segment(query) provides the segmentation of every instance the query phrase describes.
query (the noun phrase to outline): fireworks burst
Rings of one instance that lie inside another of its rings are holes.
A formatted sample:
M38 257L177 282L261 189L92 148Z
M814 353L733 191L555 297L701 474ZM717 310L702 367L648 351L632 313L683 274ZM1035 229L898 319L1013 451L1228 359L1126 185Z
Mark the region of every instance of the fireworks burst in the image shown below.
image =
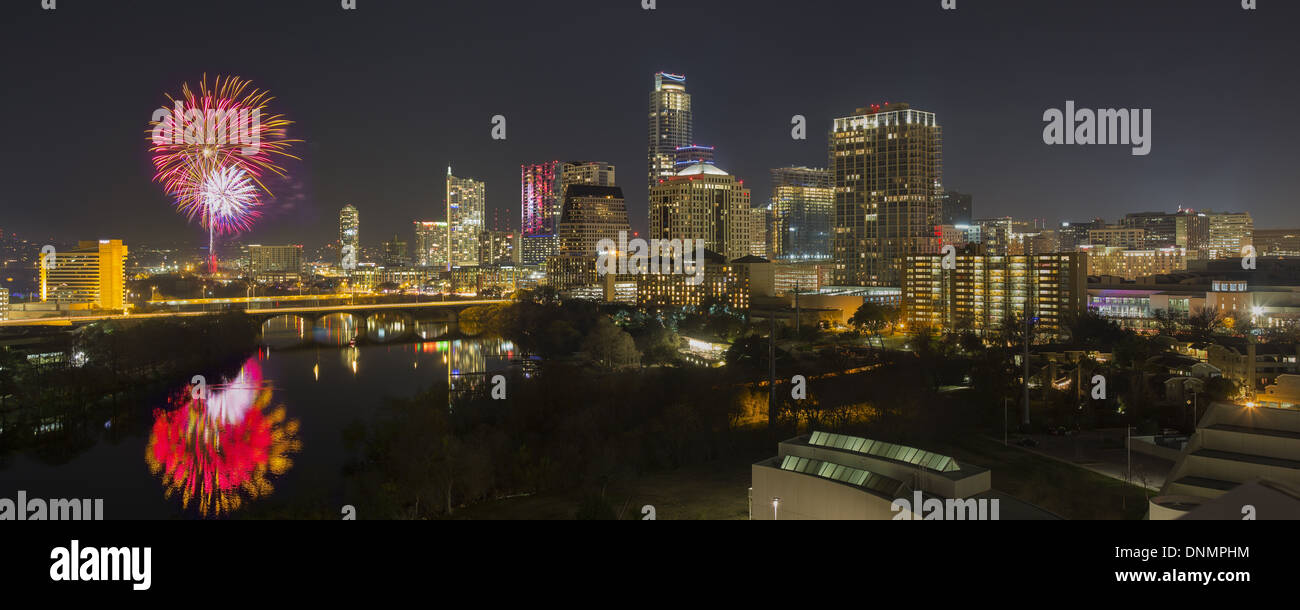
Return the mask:
M286 176L284 169L276 163L283 158L299 159L288 151L297 140L287 139L287 128L291 123L282 115L269 113L268 106L273 99L267 92L251 88L251 83L238 77L216 77L210 87L205 74L196 90L183 83L180 97L167 96L171 106L156 110L148 132L156 172L154 178L175 201L176 208L192 221L196 219L209 231L210 270L216 271L215 236L248 231L260 213L255 209L261 205L264 197L274 197L262 179L269 175Z
M222 235L233 234L249 230L254 220L261 215L256 208L261 205L260 194L255 184L242 169L230 165L211 170L198 186L194 193L182 198L181 211L192 220L197 216L202 226Z

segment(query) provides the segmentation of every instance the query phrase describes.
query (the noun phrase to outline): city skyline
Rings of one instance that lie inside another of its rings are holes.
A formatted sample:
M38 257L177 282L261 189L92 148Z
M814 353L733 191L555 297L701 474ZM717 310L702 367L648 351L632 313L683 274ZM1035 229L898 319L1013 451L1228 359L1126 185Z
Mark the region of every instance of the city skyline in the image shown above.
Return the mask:
M535 21L570 29L604 23L611 39L691 45L702 52L663 58L648 45L622 44L591 71L556 80L509 65L522 43L509 40L468 57L445 45L388 62L407 42L365 27L426 8L373 6L349 15L301 4L260 9L319 25L315 33L278 41L268 53L240 48L243 37L217 14L206 27L230 50L184 49L144 71L122 58L86 79L51 81L45 95L6 98L7 116L78 116L93 126L34 120L16 125L14 140L38 143L35 154L16 147L0 153L8 185L3 229L33 239L118 238L139 244L166 234L168 241L198 241L170 211L170 201L149 184L147 161L136 140L161 92L206 73L235 72L276 94L276 107L295 119L290 135L305 140L302 162L288 165L291 181L278 185L261 224L238 238L247 243L326 243L333 237L338 210L348 203L360 209L375 240L409 234L412 220L440 220L442 171L448 164L488 185L488 214L503 212L518 229L518 166L545 159L601 159L635 172L645 161L645 97L656 72L683 74L689 81L696 144L716 145L717 163L753 187L753 206L767 205L769 170L794 165L826 167L826 135L832 120L869 104L903 101L936 113L945 128L943 188L975 195L977 217L1117 218L1127 211L1190 208L1251 212L1259 228L1300 226L1286 177L1295 157L1285 142L1295 119L1282 110L1297 86L1259 76L1280 70L1295 49L1277 20L1203 3L1156 3L1138 8L1112 1L1101 5L1126 9L1133 31L1159 31L1104 45L1087 34L1106 20L1087 15L1062 21L1068 10L1012 2L968 12L950 26L937 7L882 6L872 11L933 22L935 36L898 70L874 70L860 77L806 60L823 52L850 61L873 57L876 47L906 40L884 32L867 44L831 38L827 51L809 52L815 32L785 31L795 51L760 50L747 62L728 49L735 35L723 31L702 39L658 29L663 22L682 18L684 8L665 5L654 12L599 4L564 26L543 7L526 6L489 17L481 7L443 7L435 29L462 17L476 23L495 22L504 39L528 32ZM1041 140L1043 111L1077 99L1080 105L1151 108L1154 115L1154 146L1146 158L1108 147L1046 147ZM39 51L28 64L10 66L11 78L40 83L66 59L59 42L95 37L93 28L128 16L94 5L13 20L5 28L7 44ZM637 179L624 179L632 230L647 230L649 198ZM757 5L735 16L754 31L771 33L782 5ZM355 40L327 48L321 61L303 64L303 53L337 28L364 32ZM434 84L413 83L401 76L423 60L455 64ZM1205 130L1202 118L1220 107L1256 119L1231 130ZM1016 54L1015 45L987 39L1015 27L1036 44L1033 56ZM119 94L85 106L78 91L111 77ZM1213 26L1224 45L1238 49L1231 59L1198 43L1194 33ZM807 141L790 139L790 118L798 113L807 119ZM507 140L491 140L492 115L507 117ZM48 161L53 142L78 141L55 164ZM118 58L144 42L113 39ZM448 82L465 87L472 95L438 95ZM1177 68L1152 75L1144 66L1165 60ZM705 5L690 10L721 17L727 8ZM521 96L510 92L538 87L557 95ZM804 9L809 16L834 7L816 1ZM74 182L56 178L70 167L82 177ZM867 7L836 7L838 13L866 14ZM792 76L796 86L771 87L773 80ZM394 105L385 99L394 92L411 103ZM195 9L168 7L178 17ZM1032 85L1015 76L1034 73ZM365 71L383 55L384 65ZM1206 94L1203 82L1219 84Z

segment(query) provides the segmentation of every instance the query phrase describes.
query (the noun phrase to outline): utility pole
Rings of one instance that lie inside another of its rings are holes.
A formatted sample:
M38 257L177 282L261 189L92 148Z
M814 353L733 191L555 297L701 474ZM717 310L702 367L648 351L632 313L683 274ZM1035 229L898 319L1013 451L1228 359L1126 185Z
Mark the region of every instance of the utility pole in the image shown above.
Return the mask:
M795 292L795 300L794 298L796 314L796 339L801 335L801 320L799 299L800 289L798 279L796 279Z
M1025 321L1024 346L1023 360L1024 390L1024 401L1023 408L1022 425L1027 428L1030 424L1029 389L1029 340L1031 329L1031 323L1027 306L1024 313Z
M769 428L774 428L776 421L775 374L775 356L776 352L775 339L776 332L775 315L775 310L770 310L769 315L770 328L769 337Z

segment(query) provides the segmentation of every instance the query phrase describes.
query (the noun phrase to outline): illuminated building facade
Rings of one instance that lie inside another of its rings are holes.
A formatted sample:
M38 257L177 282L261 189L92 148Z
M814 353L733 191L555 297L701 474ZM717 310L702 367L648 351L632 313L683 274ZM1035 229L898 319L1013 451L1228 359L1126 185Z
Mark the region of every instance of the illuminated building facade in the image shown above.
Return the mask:
M1082 253L1024 256L958 255L953 269L943 269L943 257L938 255L916 255L908 257L902 290L903 315L908 324L955 332L970 330L985 337L1000 329L1009 316L1021 318L1026 314L1038 318L1037 327L1048 332L1060 331L1075 316L1084 312L1087 306L1087 255Z
M835 199L832 176L830 170L804 167L786 167L772 170L771 228L767 255L775 260L818 260L830 258L834 217Z
M675 166L679 170L687 166L699 163L715 164L715 147L699 145L679 146L675 152Z
M1113 276L1131 280L1156 275L1173 273L1187 270L1187 253L1184 249L1172 246L1158 249L1135 250L1102 246L1082 246L1078 251L1088 253L1088 275L1097 276Z
M821 291L823 287L831 285L832 280L833 266L829 262L773 261L775 294L779 296L795 293L796 288L802 294L813 293Z
M693 143L693 118L691 104L691 95L686 91L686 76L661 72L654 75L654 88L649 97L648 132L648 186L654 186L662 178L670 177L676 174L677 148L689 146Z
M357 208L351 205L347 205L340 211L339 222L339 236L340 256L344 247L351 246L353 252L359 261L360 257L359 228L359 214Z
M666 307L699 306L709 303L724 305L737 310L748 310L751 300L751 274L754 270L748 259L730 262L715 252L706 251L703 281L693 286L694 276L683 274L639 274L634 276L637 286L637 305L645 307ZM771 269L770 263L763 262L766 269Z
M1209 260L1239 258L1243 256L1243 249L1248 246L1253 246L1253 235L1254 231L1253 220L1249 213L1217 213L1211 212L1206 214L1208 218L1206 252Z
M560 255L550 257L546 264L546 285L560 291L580 287L597 285L600 281L597 266L597 257L594 253L588 254Z
M0 321L8 320L9 306L9 291L5 288L0 288Z
M448 267L479 265L480 243L480 235L485 227L485 183L476 180L454 176L449 166L447 178L447 241Z
M126 293L125 270L128 249L121 240L101 240L97 241L81 241L75 250L56 252L52 269L40 264L41 302L53 302L60 306L68 305L75 309L95 309L113 311L124 311L126 307Z
M620 232L630 233L629 220L622 189L615 186L598 186L586 184L573 184L566 187L560 231L560 254L567 256L595 255L598 242L604 238L618 242Z
M1088 232L1088 245L1120 248L1127 249L1143 249L1147 243L1145 229L1140 228L1108 227L1107 228L1093 229Z
M1277 256L1300 257L1300 229L1256 229L1253 234L1253 242L1260 256Z
M548 238L552 242L557 240L563 190L562 183L563 171L561 164L557 160L538 164L528 164L521 166L521 234L527 238ZM545 246L526 252L523 261L527 264L538 264L545 260L549 246Z
M415 221L415 246L414 259L417 266L440 267L445 267L447 263L446 249L447 245L447 223L434 221Z
M301 245L268 246L264 245L248 245L249 275L253 282L262 283L295 282L300 281L303 268Z
M835 210L832 256L836 265L836 283L844 285L880 286L899 285L904 259L909 256L938 253L941 245L935 229L939 224L942 199L942 130L933 113L910 109L908 104L888 104L857 109L856 115L834 119L829 146L829 157L835 194Z
M600 186L616 186L616 166L606 162L592 161L574 161L564 163L562 167L560 196L563 197L563 188L573 184L586 184Z
M764 258L770 258L771 210L766 207L755 207L750 210L751 215L750 222L750 244L749 255Z
M650 235L652 239L684 239L703 240L706 248L720 253L729 260L750 255L751 222L750 191L736 178L716 166L705 164L695 164L670 177L664 178L650 190Z
M499 231L491 230L482 232L480 236L480 263L484 265L514 265L519 263L520 258L517 243L517 233L510 231Z

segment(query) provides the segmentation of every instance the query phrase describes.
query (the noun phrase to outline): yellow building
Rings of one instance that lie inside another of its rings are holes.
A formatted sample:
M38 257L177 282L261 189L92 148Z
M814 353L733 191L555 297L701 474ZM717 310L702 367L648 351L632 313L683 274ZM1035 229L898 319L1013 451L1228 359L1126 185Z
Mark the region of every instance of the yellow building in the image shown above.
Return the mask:
M1009 316L1023 317L1026 312L1037 318L1039 327L1050 332L1063 328L1071 318L1085 311L1087 304L1087 255L1082 252L1031 256L956 256L950 268L945 269L942 255L921 255L908 257L902 290L903 313L908 324L950 331L970 330L982 335L998 330Z
M43 258L38 256L42 302L54 302L60 307L67 306L73 309L93 309L123 312L126 308L125 268L128 249L121 240L100 240L96 241L82 241L75 250L57 252L48 265Z

